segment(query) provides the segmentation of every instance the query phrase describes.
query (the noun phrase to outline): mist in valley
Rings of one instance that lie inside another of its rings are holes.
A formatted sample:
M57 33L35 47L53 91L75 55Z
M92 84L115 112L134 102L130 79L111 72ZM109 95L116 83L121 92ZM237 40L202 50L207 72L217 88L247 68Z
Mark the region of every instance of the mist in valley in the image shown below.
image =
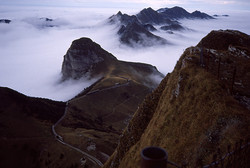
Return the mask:
M79 80L75 80L61 81L61 69L63 58L71 44L73 40L83 37L87 37L99 44L106 50L111 53L120 60L147 63L156 66L159 71L165 75L172 71L177 61L185 49L190 46L194 46L207 34L212 30L225 29L235 29L250 34L250 21L249 17L250 12L210 12L209 15L220 14L228 14L230 17L217 17L211 20L179 20L186 29L181 31L175 31L171 34L162 30L154 32L153 33L166 39L171 44L163 45L159 45L145 48L140 46L132 48L120 43L117 33L119 26L108 24L108 18L112 15L118 13L117 9L99 9L51 7L0 7L0 19L11 19L11 24L0 24L0 86L11 88L29 96L48 98L55 100L64 101L71 99L85 88L94 83L98 79L93 79L83 78ZM137 11L128 9L121 11L130 15L138 13L140 10Z

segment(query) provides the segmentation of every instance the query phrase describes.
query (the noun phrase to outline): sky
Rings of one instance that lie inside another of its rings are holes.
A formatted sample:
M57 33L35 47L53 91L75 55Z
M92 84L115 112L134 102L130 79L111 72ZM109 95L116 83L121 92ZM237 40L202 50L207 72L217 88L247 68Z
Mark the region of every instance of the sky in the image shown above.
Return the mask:
M69 80L61 83L61 68L64 56L71 44L73 40L83 37L88 37L100 45L106 50L121 60L127 61L148 63L154 65L164 75L172 71L177 61L185 49L190 46L194 46L207 34L212 30L225 29L236 29L248 34L250 34L250 11L245 9L250 5L247 1L242 0L238 1L216 0L212 2L201 0L183 1L143 0L93 0L91 1L79 0L0 0L0 19L12 19L11 24L0 24L0 86L11 88L29 96L48 98L55 100L64 101L69 100L98 79L93 79ZM135 49L124 46L119 43L119 38L116 33L119 27L107 24L107 18L116 13L120 10L124 13L131 14L137 13L144 8L150 6L156 9L163 7L172 7L177 5L183 7L190 12L197 10L211 14L229 14L229 17L220 17L214 20L181 20L182 25L189 29L185 31L175 32L171 34L161 31L154 33L168 40L173 45L157 46L146 48L137 48ZM55 27L46 27L46 23L41 18L52 18Z
M151 7L157 9L162 7L166 7L181 6L187 9L192 11L197 9L205 11L218 10L250 10L250 0L90 0L92 1L86 0L0 0L0 5L17 5L28 6L26 5L35 6L43 6L66 7L74 7L97 8L112 8L121 9L128 8L139 9L147 7Z

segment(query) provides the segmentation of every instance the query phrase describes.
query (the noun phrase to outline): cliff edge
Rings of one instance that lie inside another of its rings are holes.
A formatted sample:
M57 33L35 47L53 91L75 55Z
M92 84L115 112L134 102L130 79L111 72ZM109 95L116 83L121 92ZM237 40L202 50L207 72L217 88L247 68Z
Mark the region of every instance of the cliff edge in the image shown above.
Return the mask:
M152 94L148 95L134 115L127 127L123 133L118 146L112 156L105 165L104 168L131 168L139 167L140 163L140 151L147 146L159 146L167 150L168 154L169 160L180 165L185 165L188 167L196 167L208 164L212 162L214 153L216 154L219 147L223 156L227 151L228 145L233 145L241 140L249 139L250 136L249 131L250 112L248 108L249 77L249 71L250 59L249 55L250 47L246 45L249 41L249 35L232 30L218 31L213 31L202 40L203 47L199 44L195 47L187 48L177 63L174 70L164 78L159 86ZM217 43L223 44L223 47L214 48L208 48ZM229 39L234 38L233 43L229 42L224 37L230 34ZM217 35L217 39L210 38L213 34ZM238 67L236 73L234 73L234 67ZM244 97L238 100L237 95ZM241 165L241 167L247 167L247 165ZM218 37L222 37L218 42Z

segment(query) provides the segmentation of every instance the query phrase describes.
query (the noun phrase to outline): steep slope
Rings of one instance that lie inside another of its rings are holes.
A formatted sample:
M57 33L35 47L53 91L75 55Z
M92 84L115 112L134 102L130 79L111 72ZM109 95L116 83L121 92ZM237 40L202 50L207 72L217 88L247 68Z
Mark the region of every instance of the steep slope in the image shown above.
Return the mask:
M53 101L46 99L28 97L8 88L0 87L0 153L0 167L18 167L22 168L33 167L69 167L76 164L80 165L79 161L82 156L78 152L73 151L57 142L51 130L51 126L60 118L64 111L65 107L65 103ZM65 158L69 158L68 162Z
M140 107L136 112L126 129L124 131L119 143L118 147L104 167L107 168L126 167L131 168L139 167L140 159L140 151L147 146L159 146L167 150L170 161L174 162L180 165L184 164L190 167L196 167L201 163L206 164L211 163L213 155L217 152L218 146L225 155L228 145L233 145L241 139L249 139L250 136L249 131L250 112L246 105L234 97L240 92L244 97L248 97L250 78L245 76L249 76L249 67L250 63L249 50L249 46L243 47L248 43L249 35L244 34L237 31L228 31L213 31L201 41L207 46L217 43L225 44L228 38L220 38L220 42L210 38L214 34L224 37L231 33L237 42L233 48L237 47L240 51L236 53L229 44L225 49L221 48L217 50L198 46L187 48L177 63L173 72L167 75L156 90L152 94L148 95ZM236 74L233 93L230 90L233 77L226 76L230 71L232 64L242 69ZM245 91L243 92L237 85L237 80L240 81ZM202 54L208 62L201 64L201 59ZM216 72L220 71L219 80ZM247 165L241 165L241 167L247 167ZM206 56L211 56L207 60ZM220 59L220 69L218 63Z

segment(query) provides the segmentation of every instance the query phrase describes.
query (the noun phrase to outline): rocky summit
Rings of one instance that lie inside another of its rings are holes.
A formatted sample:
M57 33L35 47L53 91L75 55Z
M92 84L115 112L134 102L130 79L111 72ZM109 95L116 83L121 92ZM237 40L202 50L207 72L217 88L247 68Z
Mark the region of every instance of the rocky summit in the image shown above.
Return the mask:
M103 49L97 44L90 39L88 38L80 38L80 39L73 41L65 56L63 61L62 68L63 79L71 78L76 79L78 79L82 77L95 76L96 74L100 74L107 72L107 67L112 65L117 59L111 54Z

